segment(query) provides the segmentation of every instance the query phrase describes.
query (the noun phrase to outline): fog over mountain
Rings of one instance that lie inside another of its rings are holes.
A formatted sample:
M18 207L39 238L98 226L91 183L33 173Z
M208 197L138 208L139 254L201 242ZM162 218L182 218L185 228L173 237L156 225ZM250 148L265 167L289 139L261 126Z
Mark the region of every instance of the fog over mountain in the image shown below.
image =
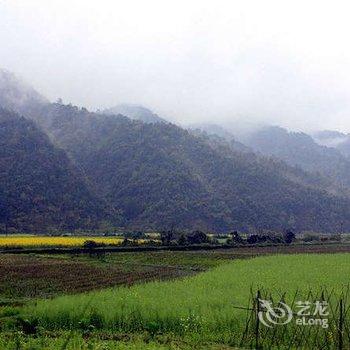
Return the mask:
M6 107L7 109L25 113L30 109L34 108L39 105L43 104L48 103L47 99L41 95L28 84L17 77L14 73L1 69L0 70L0 106Z
M63 102L85 107L91 110L102 110L124 103L146 106L173 123L218 123L235 127L238 122L279 125L294 130L310 131L327 129L350 132L350 70L349 66L350 48L347 44L350 25L348 20L349 2L337 1L337 7L332 1L282 2L276 0L258 1L220 1L220 5L210 1L179 1L170 3L157 0L146 2L132 0L128 2L103 0L98 2L33 0L29 2L15 0L0 2L0 66L21 76L52 102L62 97Z
M113 114L111 115L116 114L116 115L121 114L127 116L132 119L139 120L143 121L147 123L153 123L166 122L166 120L160 117L156 114L151 111L151 110L140 105L132 104L121 104L110 108L106 109L102 112L107 115Z
M137 113L130 117L111 113L97 113L60 101L51 104L44 98L33 99L26 96L40 96L35 90L11 75L12 79L2 81L2 103L0 131L3 135L0 159L0 230L39 232L46 230L100 229L104 227L122 226L129 229L154 230L170 227L186 230L201 229L205 231L224 232L233 228L252 231L261 229L334 232L350 228L350 161L336 149L318 145L309 135L301 133L288 133L286 129L269 127L247 135L244 141L248 146L238 141L232 133L214 124L202 124L188 130L162 120L151 111L139 106L126 106L125 113ZM17 91L17 96L8 104L8 91ZM6 108L19 112L25 117L9 112Z
M212 1L164 3L160 1L144 2L101 1L97 3L34 0L29 3L14 1L0 3L0 94L2 149L0 156L0 230L42 231L46 230L115 227L157 230L176 226L185 230L198 229L221 232L233 229L256 230L262 229L333 232L350 229L350 70L348 66L350 52L347 43L349 5L345 2L336 7L330 2L321 3L312 1L302 4L273 1L224 1L214 5Z

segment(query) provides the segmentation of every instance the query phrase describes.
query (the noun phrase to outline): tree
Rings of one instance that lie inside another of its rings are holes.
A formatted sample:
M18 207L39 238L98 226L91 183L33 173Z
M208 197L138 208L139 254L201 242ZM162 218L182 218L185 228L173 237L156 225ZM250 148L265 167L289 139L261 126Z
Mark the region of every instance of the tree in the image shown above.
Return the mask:
M233 231L233 232L229 234L232 237L229 239L229 243L232 244L240 244L244 243L244 241L242 237L241 237L237 231Z
M182 233L178 239L178 245L183 246L183 245L187 245L188 241L187 243L187 239L185 235L183 234Z
M163 246L164 245L170 245L172 240L174 236L174 232L173 230L169 230L167 231L162 231L160 234L160 238Z
M291 231L287 231L284 235L284 239L285 243L289 244L293 242L294 241L296 237L295 234Z
M255 234L251 235L250 235L247 240L247 243L250 244L255 244L259 242L259 236Z
M4 191L0 191L0 224L2 223L4 227L4 231L6 235L8 234L8 230L9 218L10 215L8 202L6 194L5 195Z
M200 231L196 230L198 231L193 231L187 238L189 243L192 244L199 244L206 243L208 242L208 238L206 234L204 232Z
M96 242L92 240L87 240L83 243L83 247L86 249L87 249L91 250L99 247L100 245Z

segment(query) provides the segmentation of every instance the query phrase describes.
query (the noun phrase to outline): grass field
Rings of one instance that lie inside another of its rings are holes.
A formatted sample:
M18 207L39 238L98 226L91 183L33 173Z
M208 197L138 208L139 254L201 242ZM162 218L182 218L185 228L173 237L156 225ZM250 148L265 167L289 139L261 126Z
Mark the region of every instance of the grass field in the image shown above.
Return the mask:
M175 252L167 251L134 253L130 252L109 254L97 257L87 255L63 256L37 255L4 255L0 257L0 349L11 349L194 349L232 349L238 345L247 323L247 312L236 308L247 306L252 292L259 289L271 292L274 299L286 292L285 299L290 303L297 288L299 297L306 300L311 290L316 297L322 287L332 291L333 299L347 289L350 272L350 253L328 254L282 254L243 259L262 254L271 254L277 248L245 248L228 250L187 252ZM280 252L290 252L310 251L311 247L279 247ZM316 253L323 250L342 251L346 247L313 247ZM327 336L331 342L335 332L334 328ZM169 281L163 281L175 277L182 278ZM8 301L1 304L1 298ZM63 347L68 338L68 345Z
M333 289L335 295L340 294L348 284L350 272L350 254L328 254L304 255L280 255L233 261L228 263L221 262L218 266L195 276L167 282L153 282L127 287L115 288L76 295L58 297L51 300L42 300L28 304L20 309L20 313L43 331L59 335L72 329L83 334L90 334L91 338L103 334L107 339L113 334L144 335L143 341L151 342L156 341L158 337L164 337L175 344L178 338L184 343L179 348L185 348L189 344L208 347L219 343L223 348L237 344L245 325L245 311L237 310L234 306L247 306L251 290L264 289L271 291L274 298L287 291L286 300L291 300L296 290L306 297L309 290L316 292L323 288Z
M103 327L112 329L122 326L128 331L133 329L138 330L140 326L155 322L159 322L165 331L177 331L180 320L191 315L200 319L205 326L216 327L217 321L224 324L235 317L234 305L247 305L250 289L263 288L277 292L287 292L287 297L292 297L296 289L307 292L310 288L314 290L326 287L338 293L348 284L350 273L350 255L346 254L328 255L319 255L277 256L261 257L248 260L240 260L220 266L197 276L169 282L154 282L129 288L118 288L74 296L65 296L50 300L39 301L35 306L31 306L25 310L39 318L44 327L59 329L68 326L78 327L79 317L77 317L83 308L92 300L89 308L99 315L103 321ZM137 314L137 321L131 316Z

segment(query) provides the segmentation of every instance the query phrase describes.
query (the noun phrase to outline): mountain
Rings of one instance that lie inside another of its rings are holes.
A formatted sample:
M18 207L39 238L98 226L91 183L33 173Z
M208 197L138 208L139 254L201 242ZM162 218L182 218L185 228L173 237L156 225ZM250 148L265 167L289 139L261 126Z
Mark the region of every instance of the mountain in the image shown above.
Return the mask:
M243 152L235 148L236 141L230 136L225 139L214 134L188 131L169 123L147 123L118 115L91 113L87 109L59 103L48 103L39 98L22 113L35 122L22 118L15 114L3 111L0 157L1 171L0 197L1 219L3 225L7 221L12 228L23 231L58 229L93 228L109 223L113 225L123 223L130 229L161 229L170 228L211 230L221 232L234 229L272 229L281 230L287 228L328 232L339 232L340 227L350 230L350 201L346 196L346 190L341 197L330 180L318 174L306 172L299 167L291 166L278 159L257 155L248 149ZM327 163L320 148L328 155L329 149L318 145L306 134L289 135L284 131L278 129L254 139L253 146L285 158L291 165L300 164L300 153L304 156L305 167L318 149L322 156L319 161L326 169ZM13 108L21 112L24 105L13 99ZM336 155L344 159L338 151L331 149L333 162ZM300 146L293 152L294 143Z
M324 130L314 133L312 136L313 138L318 144L323 145L328 147L332 147L336 148L344 142L349 138L349 135L337 131L329 130Z
M191 124L188 128L194 135L206 137L206 136L212 139L212 140L217 139L217 141L220 141L220 138L226 141L234 151L245 152L249 153L253 151L241 142L237 141L234 135L223 127L219 125L210 123L208 124L202 123L204 124Z
M341 133L336 131L323 131L314 135L316 142L336 148L339 152L341 152L345 157L349 158L350 156L350 134Z
M148 123L159 123L166 122L166 120L160 117L149 109L146 108L140 105L130 104L121 104L114 107L104 110L102 114L112 115L116 115L120 114L126 116L131 119L135 120L139 120Z
M281 229L289 227L299 230L308 230L336 232L341 224L350 230L350 203L348 199L330 195L325 191L305 184L305 182L286 177L281 169L272 162L265 162L245 153L233 151L227 144L206 139L169 123L148 124L121 116L109 116L89 112L85 109L59 104L53 104L42 107L39 120L44 120L43 126L57 145L65 150L88 178L98 193L102 195L112 206L121 209L129 228L152 229L168 228L172 226L183 229L197 229L221 231L237 228L241 229L258 228Z
M63 151L54 146L46 135L32 122L12 112L0 108L0 228L4 232L6 225L11 231L22 232L33 232L55 230L93 229L102 225L105 220L112 220L112 212L105 203L90 190L86 181Z
M250 159L270 167L281 176L298 184L320 190L324 190L333 195L348 196L350 199L350 188L346 188L336 183L331 179L318 173L310 173L295 165L289 165L284 161L276 157L274 158L261 154L257 154L253 152L253 149L236 140L232 133L221 126L214 124L197 124L189 126L189 130L195 135L204 138L212 145L225 145L235 152L244 152L246 159Z
M288 164L284 161L276 157L267 156L260 153L254 153L252 149L244 145L240 142L233 140L230 142L220 137L215 134L209 135L204 132L199 132L197 128L194 133L194 134L204 139L212 146L221 148L225 147L234 152L244 153L245 161L255 162L259 163L266 167L273 169L274 173L291 181L297 184L318 190L325 191L333 195L350 197L350 188L342 186L336 183L331 179L318 173L314 173L303 170L301 167Z
M29 112L34 111L37 107L42 105L48 103L47 99L41 95L29 85L19 79L12 73L5 70L0 69L0 106L9 110L15 111L21 114L25 114Z
M333 181L339 188L350 188L350 160L345 157L340 151L334 148L323 146L315 142L311 136L301 132L290 132L280 127L265 127L251 134L243 141L255 151L264 155L276 157L286 162L290 165L300 167L306 171L319 174L327 177Z

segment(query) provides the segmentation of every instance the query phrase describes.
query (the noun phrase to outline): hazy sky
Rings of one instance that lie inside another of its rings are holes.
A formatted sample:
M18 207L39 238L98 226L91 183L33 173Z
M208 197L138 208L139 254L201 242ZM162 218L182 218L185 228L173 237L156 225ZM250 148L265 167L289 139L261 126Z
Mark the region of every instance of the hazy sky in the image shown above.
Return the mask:
M112 1L0 0L0 66L16 73L53 101L62 96L64 101L93 109L107 107L124 102L144 104L173 121L186 122L239 120L273 123L297 129L309 129L326 128L350 130L350 1L275 0L209 1L132 0Z

